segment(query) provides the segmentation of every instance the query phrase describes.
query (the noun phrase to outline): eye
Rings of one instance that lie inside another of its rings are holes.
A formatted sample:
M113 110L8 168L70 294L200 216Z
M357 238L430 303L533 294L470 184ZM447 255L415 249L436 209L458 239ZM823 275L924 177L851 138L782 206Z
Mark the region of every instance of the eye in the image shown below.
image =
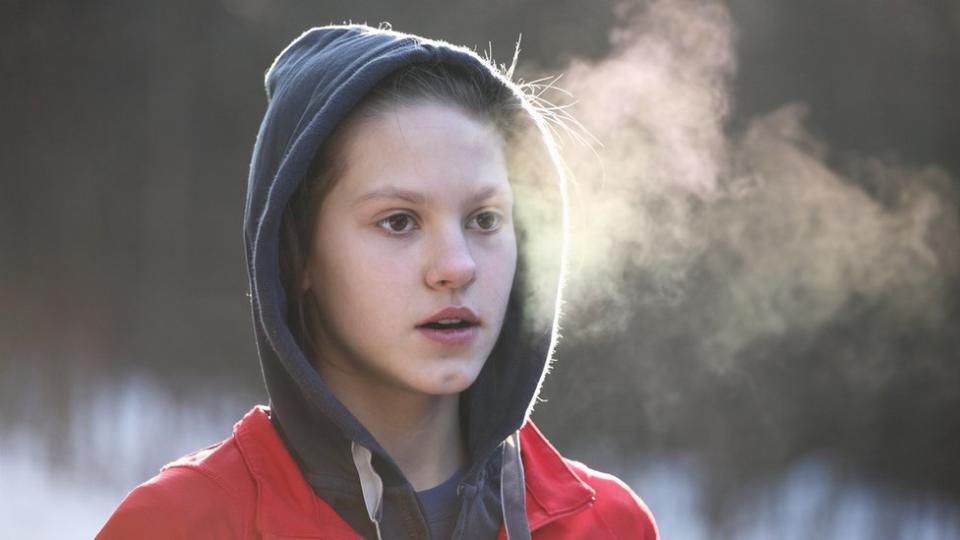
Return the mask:
M477 214L473 217L468 224L468 228L476 228L483 231L493 231L500 227L501 217L498 213L490 211L485 211ZM470 227L469 223L476 223L476 227Z
M414 217L406 213L395 213L377 222L377 225L384 229L391 234L402 234L407 233L416 228L416 225Z

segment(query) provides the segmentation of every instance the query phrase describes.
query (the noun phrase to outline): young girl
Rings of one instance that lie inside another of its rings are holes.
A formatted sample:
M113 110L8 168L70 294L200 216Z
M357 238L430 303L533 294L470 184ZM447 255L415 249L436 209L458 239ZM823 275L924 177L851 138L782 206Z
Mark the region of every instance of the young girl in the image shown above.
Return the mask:
M422 38L363 26L330 26L307 31L282 52L267 73L268 106L253 154L245 213L245 235L254 322L270 407L256 407L238 422L229 439L176 461L129 494L101 531L99 538L592 538L658 538L652 516L638 497L620 480L561 457L528 418L557 340L564 229L563 184L552 145L543 116L518 86L471 51ZM548 267L535 261L532 247L547 254L553 237L559 260Z

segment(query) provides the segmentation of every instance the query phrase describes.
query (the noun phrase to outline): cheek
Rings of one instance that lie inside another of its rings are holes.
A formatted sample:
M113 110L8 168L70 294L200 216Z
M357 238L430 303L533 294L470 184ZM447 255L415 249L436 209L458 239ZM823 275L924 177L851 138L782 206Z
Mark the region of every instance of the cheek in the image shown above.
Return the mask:
M497 296L505 300L509 295L513 282L517 259L517 252L515 240L511 236L501 243L489 249L483 260L484 273L488 277L486 288Z
M363 325L375 322L380 326L388 325L397 320L398 312L408 305L409 292L414 284L414 263L407 257L385 250L374 242L353 242L334 252L339 254L329 260L330 274L324 285L329 292L332 308L345 315L355 324Z

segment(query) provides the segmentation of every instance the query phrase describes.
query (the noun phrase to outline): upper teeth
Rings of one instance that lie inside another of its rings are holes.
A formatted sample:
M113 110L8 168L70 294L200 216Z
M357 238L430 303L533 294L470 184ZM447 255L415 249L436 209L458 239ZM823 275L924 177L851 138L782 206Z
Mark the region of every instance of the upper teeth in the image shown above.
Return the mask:
M444 324L453 324L461 322L461 320L459 319L443 319L445 320L441 320L437 321L437 323Z

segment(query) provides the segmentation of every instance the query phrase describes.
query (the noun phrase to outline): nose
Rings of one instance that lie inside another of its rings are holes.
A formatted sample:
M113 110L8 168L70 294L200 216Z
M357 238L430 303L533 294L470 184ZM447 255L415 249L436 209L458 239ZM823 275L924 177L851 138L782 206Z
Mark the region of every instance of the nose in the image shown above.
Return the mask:
M428 286L432 288L458 290L470 285L476 279L476 264L467 241L462 230L458 230L446 233L437 238L432 247L425 279Z

